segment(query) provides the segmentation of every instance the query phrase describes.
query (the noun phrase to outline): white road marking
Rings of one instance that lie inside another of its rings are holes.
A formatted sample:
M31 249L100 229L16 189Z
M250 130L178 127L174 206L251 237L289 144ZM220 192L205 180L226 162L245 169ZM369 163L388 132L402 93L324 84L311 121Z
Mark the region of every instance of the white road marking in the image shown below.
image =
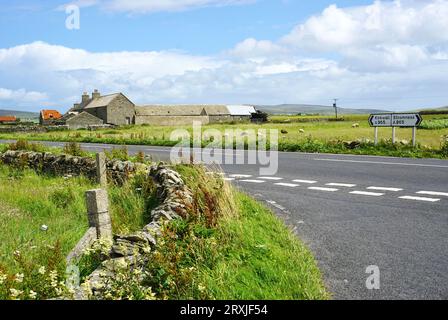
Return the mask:
M448 193L439 192L427 191L421 191L417 192L417 194L421 194L437 196L441 196L448 197Z
M266 180L270 180L275 181L283 180L283 178L277 177L259 177L258 179Z
M237 174L233 174L228 176L232 178L238 178L236 179L243 178L250 178L253 176L251 175Z
M401 188L396 188L382 187L378 187L373 186L366 188L369 190L386 191L396 192L403 191L403 189Z
M329 186L344 187L351 188L356 187L356 184L352 184L338 183L328 183L325 185Z
M308 184L313 184L317 183L317 181L309 180L301 180L297 179L292 181L294 182Z
M331 192L335 192L339 190L335 188L330 188L314 187L310 187L307 189L312 190L320 191Z
M296 187L300 186L298 184L284 183L275 183L275 185L289 187Z
M437 202L441 200L441 199L430 198L422 197L406 196L402 196L404 197L399 197L400 199L411 200L420 201L433 202Z
M267 181L257 180L240 180L242 182L253 183L257 183L259 184L264 183Z
M359 195L369 196L373 196L377 197L382 196L385 194L383 193L366 192L362 191L352 191L354 192L350 192L350 194Z
M413 166L420 167L427 167L444 168L448 168L448 166L439 165L419 164L402 163L396 162L391 162L371 161L364 161L352 160L332 159L320 159L316 158L313 160L318 161L341 162L356 163L374 164L389 165Z
M222 180L227 181L233 181L236 179L234 178L225 178Z

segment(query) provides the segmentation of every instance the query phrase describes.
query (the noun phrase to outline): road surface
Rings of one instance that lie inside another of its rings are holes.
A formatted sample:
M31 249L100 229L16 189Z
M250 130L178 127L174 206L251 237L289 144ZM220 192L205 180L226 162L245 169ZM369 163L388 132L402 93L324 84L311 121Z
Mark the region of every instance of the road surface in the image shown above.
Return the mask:
M223 165L225 179L268 205L284 219L313 252L323 273L326 284L335 299L448 299L448 161L429 159L411 159L364 156L294 153L279 152L279 171L275 176L261 177L257 165ZM141 151L151 155L156 160L168 160L171 149L162 147L128 146L129 153ZM378 266L380 273L380 290L368 290L365 282L369 276L366 272L368 266ZM99 151L113 149L112 145L82 144L82 148L89 151ZM44 142L52 146L62 146L64 143Z

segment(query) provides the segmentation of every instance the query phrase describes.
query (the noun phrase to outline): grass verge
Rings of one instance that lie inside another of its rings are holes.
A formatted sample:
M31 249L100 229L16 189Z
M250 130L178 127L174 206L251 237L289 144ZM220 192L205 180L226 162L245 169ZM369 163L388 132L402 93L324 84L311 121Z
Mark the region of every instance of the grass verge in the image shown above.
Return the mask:
M318 268L311 253L272 212L249 197L235 190L219 176L207 174L202 167L187 165L176 166L194 195L194 204L186 217L171 222L164 227L157 249L149 253L149 263L145 265L143 287L134 284L129 288L124 284L119 284L117 291L109 299L144 298L148 288L159 299L328 299L330 295L326 291ZM65 257L87 229L87 220L84 199L84 191L97 186L83 178L66 179L39 175L29 170L0 166L0 299L47 299L64 295ZM110 198L114 232L119 233L129 233L140 229L149 219L148 213L155 204L153 183L141 176L137 176L125 186L118 188L111 186L108 190ZM48 231L39 230L42 224L48 225Z

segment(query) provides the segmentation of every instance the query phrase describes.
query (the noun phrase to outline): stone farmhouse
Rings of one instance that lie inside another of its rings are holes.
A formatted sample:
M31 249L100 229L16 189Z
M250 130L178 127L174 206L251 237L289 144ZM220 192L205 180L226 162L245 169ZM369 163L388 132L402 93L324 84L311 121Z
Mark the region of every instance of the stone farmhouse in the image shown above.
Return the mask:
M116 93L102 96L98 90L94 90L91 96L85 92L82 96L80 103L76 103L65 115L55 123L59 125L65 125L71 129L75 129L97 127L108 125L118 126L135 124L140 125L146 124L151 125L164 125L168 126L191 125L195 120L203 124L241 122L249 122L254 114L257 112L254 107L250 106L236 105L229 106L225 105L151 105L137 106L122 93Z

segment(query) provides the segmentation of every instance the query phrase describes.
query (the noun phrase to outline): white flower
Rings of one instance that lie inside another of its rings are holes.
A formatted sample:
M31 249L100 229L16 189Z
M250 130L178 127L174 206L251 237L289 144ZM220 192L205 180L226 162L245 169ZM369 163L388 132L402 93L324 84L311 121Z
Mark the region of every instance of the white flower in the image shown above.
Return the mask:
M15 277L15 281L18 283L22 283L23 281L24 275L22 274L16 274Z
M35 298L36 300L37 294L37 293L32 290L30 290L29 294L29 298L34 300Z
M4 283L4 281L7 279L7 275L3 274L0 272L0 285Z
M18 290L11 288L10 290L11 296L12 298L16 298L22 294L24 292L20 290Z
M40 273L38 274L44 275L46 273L46 269L45 266L41 266L38 271Z

